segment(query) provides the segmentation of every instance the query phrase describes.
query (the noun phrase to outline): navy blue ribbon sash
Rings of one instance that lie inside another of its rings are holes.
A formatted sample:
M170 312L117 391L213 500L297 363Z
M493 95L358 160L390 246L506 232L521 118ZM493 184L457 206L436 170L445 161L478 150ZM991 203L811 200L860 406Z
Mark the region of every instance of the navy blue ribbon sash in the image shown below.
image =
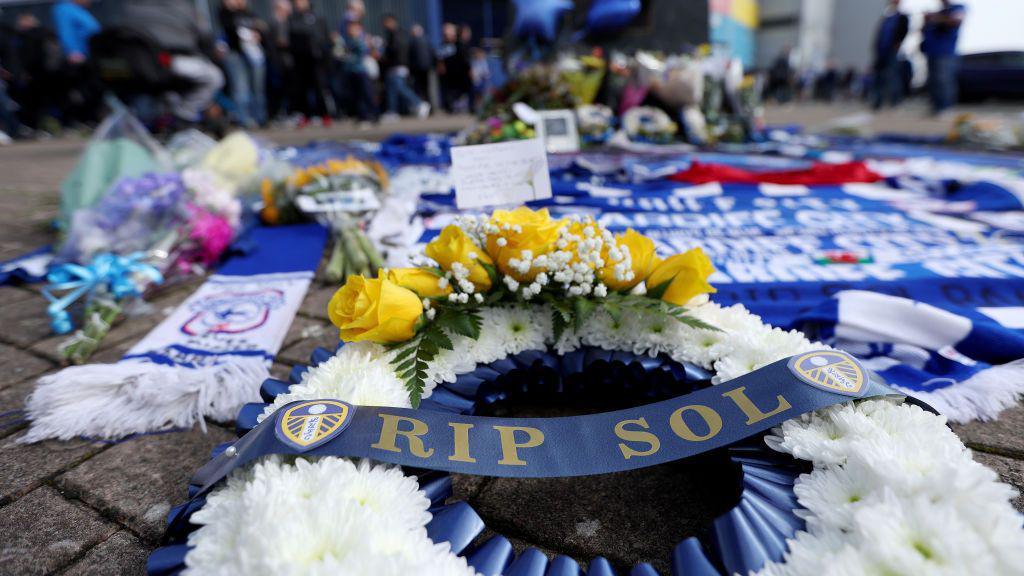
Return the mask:
M191 481L203 494L237 467L268 454L361 457L405 466L467 474L510 477L544 477L577 476L617 472L665 463L723 447L757 434L801 414L857 398L893 394L887 386L876 381L851 355L836 351L814 351L777 362L726 383L649 405L598 414L552 418L497 418L388 407L354 406L335 400L299 401L284 406L198 471Z

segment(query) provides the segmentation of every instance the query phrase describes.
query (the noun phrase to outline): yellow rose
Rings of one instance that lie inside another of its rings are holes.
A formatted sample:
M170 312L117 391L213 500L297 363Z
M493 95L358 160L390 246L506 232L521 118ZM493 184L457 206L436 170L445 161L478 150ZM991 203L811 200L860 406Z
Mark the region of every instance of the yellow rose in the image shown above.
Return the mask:
M423 298L437 298L446 296L452 292L451 286L446 284L443 290L438 282L442 279L436 274L428 270L420 268L398 268L388 270L387 279L395 284L413 291Z
M369 341L379 343L392 343L406 341L414 335L416 323L421 317L423 309L420 297L412 291L402 287L387 279L368 279L362 276L352 276L333 296L328 307L329 316L333 324L339 328L341 339L347 342Z
M519 281L531 281L541 270L533 269L522 273L509 264L510 259L521 259L523 251L529 251L533 258L550 252L558 238L558 234L564 222L552 219L546 208L536 211L526 207L520 207L511 211L496 209L489 222L498 228L496 232L487 236L487 250L501 272L514 278Z
M697 295L716 292L715 288L708 283L707 278L715 271L712 264L701 248L697 247L681 254L677 254L657 264L647 279L646 284L648 291L657 290L661 285L668 283L660 298L666 302L680 306L684 305Z
M628 280L620 280L615 277L615 263L610 262L606 252L604 259L607 265L598 271L599 279L610 289L616 291L624 291L632 288L647 278L655 268L660 261L656 254L654 241L630 228L624 233L616 236L616 245L621 248L627 248L630 256L633 278Z
M442 229L440 235L429 243L425 249L425 255L435 261L446 271L450 271L453 264L457 262L466 267L469 271L468 280L473 283L478 291L485 292L491 289L491 279L483 265L492 265L493 261L485 251L474 243L472 239L460 228L454 225L449 225Z

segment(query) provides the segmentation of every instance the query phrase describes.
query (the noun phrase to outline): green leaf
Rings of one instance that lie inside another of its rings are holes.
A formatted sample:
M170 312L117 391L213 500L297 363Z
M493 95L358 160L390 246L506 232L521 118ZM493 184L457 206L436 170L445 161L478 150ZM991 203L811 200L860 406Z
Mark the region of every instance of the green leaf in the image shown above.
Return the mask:
M646 293L646 297L657 300L660 300L664 294L667 290L673 279L670 279L652 288L648 288Z
M602 304L602 308L606 311L616 324L622 323L621 322L623 312L622 307L618 301L606 299Z
M482 325L482 321L477 311L470 309L448 309L440 313L436 316L433 324L452 333L468 337L475 340L479 338Z
M694 328L721 332L722 330L700 319L689 315L685 308L672 305L662 302L662 308L664 312L678 321L686 325Z
M594 301L583 297L578 297L573 299L573 312L574 316L573 321L574 328L578 333L582 328L585 323L598 307Z
M553 336L556 342L560 340L566 329L569 325L569 321L556 309L552 313Z

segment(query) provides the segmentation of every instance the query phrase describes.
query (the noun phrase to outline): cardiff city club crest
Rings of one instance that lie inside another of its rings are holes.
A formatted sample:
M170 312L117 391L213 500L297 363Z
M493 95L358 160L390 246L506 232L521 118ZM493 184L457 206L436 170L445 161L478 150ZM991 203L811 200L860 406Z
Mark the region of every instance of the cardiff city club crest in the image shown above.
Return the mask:
M335 400L313 400L299 403L283 411L279 418L276 429L276 436L283 443L301 451L307 451L327 442L342 432L351 422L354 409L347 403Z
M859 396L866 382L866 375L865 371L858 361L848 354L837 351L816 351L797 356L791 359L788 364L791 371L799 378L807 383L824 390L851 396Z
M224 294L217 294L200 300L191 306L196 313L181 326L182 332L191 336L203 336L209 334L239 334L258 328L267 322L271 311L284 303L284 293L277 289L265 289L249 292L236 292Z

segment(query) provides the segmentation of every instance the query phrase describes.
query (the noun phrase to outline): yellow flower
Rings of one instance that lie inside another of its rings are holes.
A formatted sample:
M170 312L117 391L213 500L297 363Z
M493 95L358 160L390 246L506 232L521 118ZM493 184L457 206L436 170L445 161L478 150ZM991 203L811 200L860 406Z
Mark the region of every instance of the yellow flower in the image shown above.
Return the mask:
M379 343L391 343L407 341L415 334L415 327L422 314L423 309L420 297L412 291L402 287L387 279L368 279L362 276L352 276L333 296L328 306L328 313L332 323L340 329L340 338L347 342L369 341Z
M552 219L546 208L536 211L526 207L520 207L512 211L496 210L491 217L490 223L497 227L497 232L487 235L487 251L496 263L501 272L514 278L519 281L531 281L541 270L533 269L522 273L509 264L509 260L522 258L524 250L529 252L533 258L550 252L558 238L558 234L565 222Z
M610 262L606 251L604 259L607 265L597 272L600 279L609 289L616 291L624 291L632 288L647 278L659 263L659 259L656 254L654 241L632 229L628 229L625 233L616 236L616 244L621 248L628 248L633 276L631 280L620 280L615 277L615 262Z
M452 292L451 286L446 284L445 288L441 288L439 282L441 278L436 274L428 270L420 268L398 268L388 270L387 279L391 282L416 293L422 298L437 298L446 296Z
M425 249L425 255L435 261L446 271L451 271L453 264L457 262L466 267L469 271L468 280L473 283L478 291L485 292L491 289L491 279L483 264L492 266L493 262L486 252L474 243L472 239L460 228L454 225L449 225L442 229L440 235L429 243Z
M714 267L701 248L697 247L681 254L677 254L657 264L647 279L646 284L648 291L655 290L664 284L669 283L660 297L666 302L680 306L684 305L697 295L716 292L716 289L707 282L707 278L714 272Z

